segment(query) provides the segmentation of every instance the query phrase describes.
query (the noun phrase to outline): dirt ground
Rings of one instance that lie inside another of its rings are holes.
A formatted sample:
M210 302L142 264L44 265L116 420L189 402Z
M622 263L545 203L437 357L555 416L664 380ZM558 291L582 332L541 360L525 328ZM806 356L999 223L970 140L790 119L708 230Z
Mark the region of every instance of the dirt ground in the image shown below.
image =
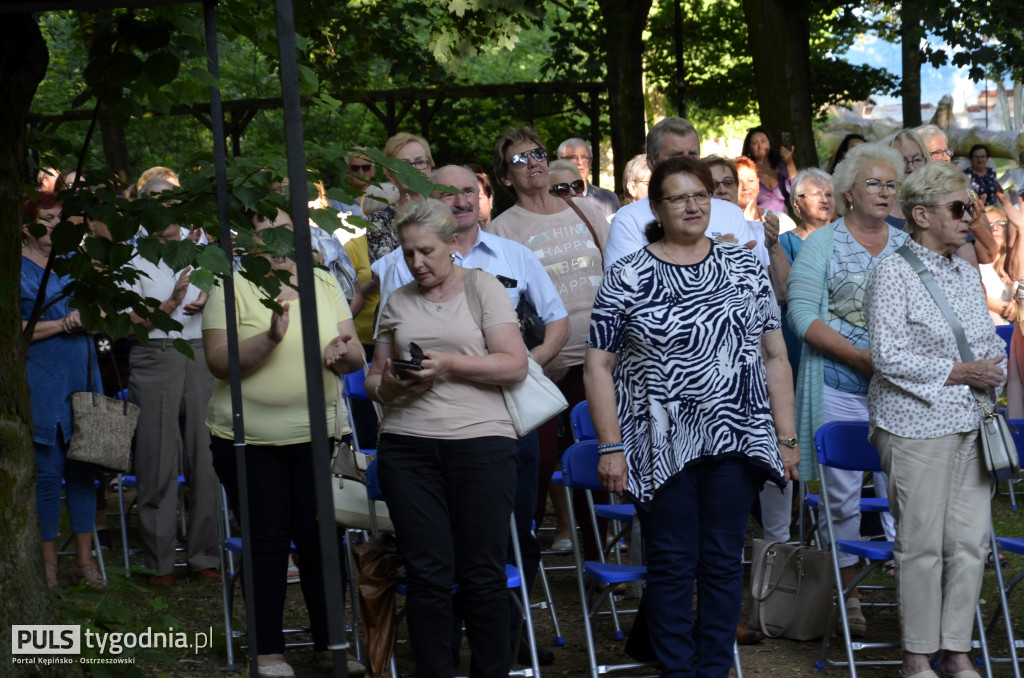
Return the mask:
M136 665L143 675L165 675L177 678L230 675L226 664L223 631L224 626L220 584L182 579L176 587L160 591L144 591L138 595L160 598L167 604L167 612L185 623L188 629L213 628L217 640L213 649L177 657L174 664L139 661ZM539 643L552 650L556 657L555 663L540 670L543 676L586 676L588 671L586 650L574 571L562 571L548 573L561 631L565 639L564 646L556 646L554 629L549 612L534 609L534 622ZM845 676L849 671L840 667L829 667L823 675L813 667L821 647L820 641L798 642L780 639L769 639L759 644L739 648L744 676ZM623 643L615 640L610 618L597 621L595 633L599 664L609 664L630 661L623 651ZM897 637L898 622L895 607L865 608L870 627L865 641L883 641ZM311 649L299 648L287 652L287 658L300 677L323 676L315 670ZM289 587L286 625L302 626L306 620L299 587ZM400 629L397 653L400 675L414 675L404 624ZM898 676L897 666L858 668L860 675L871 677ZM858 655L894 660L899 654L894 650L864 651ZM246 666L246 650L239 645L245 640L236 642L236 663L243 676ZM545 565L570 565L571 555L545 556ZM865 602L892 602L891 593L865 593ZM244 612L240 604L235 607L235 627L244 630ZM468 672L469 655L464 643L459 671L463 675ZM1006 655L1005 636L994 640L994 649ZM1009 666L995 667L993 674L998 677L1012 675ZM627 595L620 607L633 610L637 601ZM1024 564L1011 556L1008 571L1015 572ZM539 579L534 592L534 603L543 600ZM838 659L844 654L837 643L830 654L831 658ZM628 631L632 623L631 617L624 617L623 626ZM751 536L758 536L756 524L751 522ZM983 608L991 611L994 605L983 601ZM542 535L541 540L545 546L549 537ZM885 583L880 574L878 582Z

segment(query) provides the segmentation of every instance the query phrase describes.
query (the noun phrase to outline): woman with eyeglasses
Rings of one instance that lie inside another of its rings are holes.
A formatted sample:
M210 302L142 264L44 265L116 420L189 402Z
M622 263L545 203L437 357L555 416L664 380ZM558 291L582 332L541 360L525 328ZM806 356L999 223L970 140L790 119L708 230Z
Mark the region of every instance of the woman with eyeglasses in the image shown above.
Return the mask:
M926 165L929 161L930 154L923 140L915 131L908 129L897 133L890 143L890 146L900 152L903 158L904 172L904 177L908 176L917 169ZM889 216L886 220L888 224L899 229L903 229L907 221L902 211L899 201L895 201Z
M900 252L879 263L868 281L864 307L871 339L870 353L874 372L869 391L870 434L887 472L892 511L899 523L894 552L903 656L902 677L936 678L928 660L942 650L941 675L978 678L968 655L985 564L990 523L990 481L979 448L978 431L982 418L979 398L994 406L994 397L1005 381L1006 351L988 316L980 281L972 267L953 253L966 242L975 204L968 196L968 182L955 165L932 163L909 176L899 194L911 236ZM964 360L956 333L939 304L946 303L973 355ZM916 270L925 268L937 289L930 291Z
M586 394L598 437L599 474L607 490L634 501L644 535L648 574L644 605L653 652L665 675L727 676L733 661L733 650L743 594L742 552L749 508L766 480L780 486L797 476L799 453L794 429L792 378L781 333L779 310L764 266L749 249L706 236L711 209L712 175L698 159L679 155L657 165L651 176L649 199L655 218L647 227L648 246L619 260L609 269L594 304L585 367ZM693 601L695 588L698 598L696 616Z
M571 334L559 355L544 366L546 375L557 383L569 402L570 408L583 400L582 366L592 304L603 277L603 253L610 226L602 209L591 200L570 197L571 181L561 197L555 193L564 191L556 185L553 193L549 173L548 156L543 143L532 127L509 128L495 144L493 157L495 181L514 195L516 204L492 220L490 232L521 243L534 252L549 274L561 297L570 319ZM553 419L538 429L540 445L538 503L546 500L549 481L559 457L558 420ZM583 531L585 550L588 558L597 558L597 541L588 528ZM605 528L602 521L598 528L603 532Z
M885 223L903 179L903 158L899 152L880 142L857 145L837 167L833 179L840 220L815 230L804 242L789 275L788 321L796 336L803 341L796 390L797 433L807 452L801 462L800 475L807 480L817 477L813 441L817 429L828 420L867 420L867 391L873 368L863 306L868 276L877 264L904 244L907 234ZM860 539L860 498L863 473L828 469L829 500L837 539ZM851 633L860 636L867 631L857 589L851 590L843 601ZM839 560L844 588L855 576L856 556L841 554ZM819 513L819 537L829 539L824 523L824 512Z
M397 210L414 200L422 199L422 195L415 193L398 181L394 173L386 170L389 179L399 192L397 203L373 213L369 218L370 224L367 229L366 235L370 264L399 247L398 237L392 226ZM384 150L385 156L407 162L428 177L434 165L429 143L422 137L406 132L400 132L387 140Z
M625 188L625 199L623 204L629 204L647 198L648 192L648 186L651 174L651 170L648 163L646 154L641 153L635 156L628 162L623 172L623 181Z
M978 194L979 198L985 206L995 206L998 202L998 196L1003 192L1002 188L996 178L995 170L987 165L990 155L988 147L983 144L974 144L969 151L970 165L964 172L968 179L973 190Z

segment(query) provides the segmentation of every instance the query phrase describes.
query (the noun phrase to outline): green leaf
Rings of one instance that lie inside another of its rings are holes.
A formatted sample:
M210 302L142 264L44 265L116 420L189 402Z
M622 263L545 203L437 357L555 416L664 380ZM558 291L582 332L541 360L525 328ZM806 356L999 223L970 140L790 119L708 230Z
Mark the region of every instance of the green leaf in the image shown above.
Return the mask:
M162 244L155 238L149 237L139 238L136 244L139 254L148 261L154 264L158 264L161 258Z
M194 242L186 239L187 240L177 241L169 240L163 244L161 255L162 260L176 273L177 273L189 266L194 262L196 254L196 246Z
M267 193L265 189L260 188L253 186L241 186L233 189L232 193L242 204L247 209L253 209L257 202L265 197Z
M167 26L162 23L147 23L140 25L135 40L136 46L143 52L150 53L164 48L170 43L171 37L171 33Z
M74 251L81 242L84 236L86 228L84 222L77 224L67 221L62 221L52 230L50 238L53 248L58 255L65 254Z
M198 68L189 69L189 75L210 87L221 88L221 84L219 80L213 77L207 70Z
M196 262L200 270L206 270L216 275L228 275L231 271L231 262L229 262L223 250L219 246L211 245L200 249L197 257Z
M107 70L106 77L124 86L128 85L142 73L143 63L139 57L132 53L120 52L116 52L111 54L107 61Z
M310 209L309 214L311 220L319 227L327 232L332 233L341 226L341 220L336 209L331 208L327 209Z
M176 350L191 359L195 361L195 355L193 350L187 341L180 338L174 340L173 344Z
M112 243L105 238L97 237L90 237L85 239L85 248L90 257L99 262L107 262L109 257Z
M307 66L299 63L298 68L299 83L300 93L305 96L311 95L317 92L319 88L319 81L313 70Z
M209 293L215 284L216 278L213 272L204 268L200 268L193 271L190 276L190 282L203 291Z
M159 87L170 82L176 78L180 68L180 63L177 57L166 51L161 51L152 54L146 61L142 68L142 72L145 76L155 87Z

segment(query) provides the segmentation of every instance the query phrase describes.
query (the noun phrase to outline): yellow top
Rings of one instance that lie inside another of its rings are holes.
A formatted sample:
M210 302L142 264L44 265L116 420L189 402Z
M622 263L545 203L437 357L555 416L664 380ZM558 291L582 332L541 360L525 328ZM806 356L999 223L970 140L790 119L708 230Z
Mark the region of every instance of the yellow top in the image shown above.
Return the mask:
M299 299L289 302L289 324L283 340L270 354L264 363L242 378L243 415L246 443L270 446L286 445L309 442L311 438L303 354ZM338 335L338 324L352 317L345 297L333 276L325 271L315 270L315 288L328 434L334 436L337 396L336 377L324 364L322 356L327 344ZM272 311L259 302L266 294L236 272L234 276L236 315L240 343L269 329ZM217 379L213 396L208 407L207 425L215 437L233 439L230 385L228 381ZM203 330L226 329L224 292L219 283L211 293L203 314ZM302 301L309 301L312 295L305 292Z
M374 331L376 311L381 298L379 289L366 297L362 310L353 319L360 342L365 345L374 345ZM358 283L363 285L372 275L370 264L366 236L362 235L346 242L344 246L346 251L356 270Z

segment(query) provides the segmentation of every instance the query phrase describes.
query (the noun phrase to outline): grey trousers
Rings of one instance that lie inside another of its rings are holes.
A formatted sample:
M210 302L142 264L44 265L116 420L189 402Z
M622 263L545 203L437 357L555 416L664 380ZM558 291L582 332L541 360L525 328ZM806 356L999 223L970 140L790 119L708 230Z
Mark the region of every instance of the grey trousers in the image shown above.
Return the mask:
M970 651L975 609L979 599L991 517L990 482L985 470L976 431L920 440L900 437L878 428L873 438L889 476L889 497L898 525L894 553L903 648L908 652L928 654L941 650L964 652Z
M138 344L131 349L129 389L131 399L141 410L136 434L135 469L138 481L138 505L146 566L163 576L174 571L177 518L179 461L189 489L188 536L186 559L192 572L219 566L217 518L218 481L212 465L209 431L205 424L207 407L213 391L213 378L207 367L201 340L190 340L196 359L192 360L177 351L169 340L153 340L145 348Z

